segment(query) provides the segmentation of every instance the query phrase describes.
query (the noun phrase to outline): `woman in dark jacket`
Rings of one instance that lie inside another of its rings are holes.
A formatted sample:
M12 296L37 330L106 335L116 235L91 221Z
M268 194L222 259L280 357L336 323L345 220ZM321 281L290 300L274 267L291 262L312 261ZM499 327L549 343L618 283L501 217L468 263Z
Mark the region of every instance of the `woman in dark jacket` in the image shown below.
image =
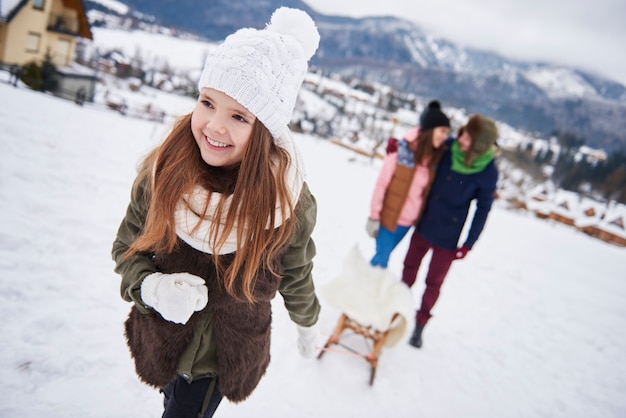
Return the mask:
M439 297L441 287L449 269L452 261L464 258L475 243L483 229L495 196L498 173L494 160L495 144L498 134L494 121L479 115L473 115L459 133L458 138L450 143L440 162L423 214L412 236L410 246L404 261L402 281L410 287L414 284L421 261L428 251L432 249L432 255L426 279L426 286L420 307L416 315L416 326L409 343L418 348L422 346L422 331L431 316L430 312ZM473 200L476 200L476 208L467 238L460 248L458 242Z

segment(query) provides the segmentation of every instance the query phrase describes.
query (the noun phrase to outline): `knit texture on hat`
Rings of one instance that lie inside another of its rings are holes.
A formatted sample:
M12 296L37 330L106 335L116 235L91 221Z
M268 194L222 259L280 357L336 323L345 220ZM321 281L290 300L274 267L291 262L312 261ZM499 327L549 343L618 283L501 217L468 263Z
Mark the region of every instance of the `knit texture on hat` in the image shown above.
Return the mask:
M472 139L472 143L466 155L465 166L470 167L478 157L491 149L496 142L498 135L498 131L495 122L491 119L478 115L473 115L463 129L469 134Z
M433 99L428 105L427 109L423 113L421 119L421 126L422 130L428 130L433 129L437 127L450 127L450 121L448 117L441 111L440 103Z
M268 25L262 30L243 28L228 36L223 43L209 53L198 83L198 90L208 87L225 93L241 104L259 119L276 139L285 136L296 101L299 89L308 70L308 60L313 56L319 44L320 37L314 22L308 14L301 10L281 7L274 12Z

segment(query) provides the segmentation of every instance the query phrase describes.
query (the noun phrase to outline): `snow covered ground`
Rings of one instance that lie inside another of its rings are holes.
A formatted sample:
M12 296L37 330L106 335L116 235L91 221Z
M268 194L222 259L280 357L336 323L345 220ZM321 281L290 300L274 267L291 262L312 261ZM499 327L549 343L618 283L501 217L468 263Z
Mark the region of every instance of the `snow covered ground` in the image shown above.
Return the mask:
M626 251L562 226L495 207L477 244L465 260L454 263L425 334L421 351L404 344L383 350L374 386L368 386L369 364L354 356L330 352L320 360L301 359L296 348L296 330L277 296L274 306L272 361L265 377L250 398L240 405L223 401L215 417L431 417L542 417L626 417L626 303ZM123 337L123 322L130 308L118 295L119 277L114 273L109 249L125 210L138 160L167 133L169 124L133 119L91 104L84 107L21 87L13 88L0 79L0 214L2 218L0 229L0 417L21 418L50 417L71 418L156 417L161 415L161 395L137 380ZM314 234L318 250L314 272L318 288L334 278L340 270L342 259L356 243L368 259L373 251L373 241L364 233L369 199L380 165L320 139L300 135L296 137L307 166L308 181L319 203L318 224ZM321 331L330 334L341 312L322 299ZM389 268L399 277L408 237L393 254ZM423 270L412 294L417 304L423 288ZM355 337L345 341L357 347L364 342ZM185 106L172 98L179 112Z

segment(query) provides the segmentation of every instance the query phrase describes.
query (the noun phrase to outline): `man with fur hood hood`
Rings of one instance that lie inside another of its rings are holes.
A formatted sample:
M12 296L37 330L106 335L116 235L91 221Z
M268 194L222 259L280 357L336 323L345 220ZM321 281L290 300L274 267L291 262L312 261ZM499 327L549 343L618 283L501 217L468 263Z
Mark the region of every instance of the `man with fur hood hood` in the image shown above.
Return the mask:
M418 348L422 346L422 331L431 316L430 312L438 298L442 284L453 261L463 259L472 248L482 231L495 196L498 173L495 162L495 144L498 136L498 132L494 121L481 115L474 115L459 131L457 139L448 141L449 148L444 152L440 162L421 218L412 236L410 246L404 261L402 281L410 287L415 283L421 261L428 251L432 249L432 255L426 279L426 286L420 307L416 315L416 326L409 343ZM469 212L470 203L476 199L476 208L467 238L463 244L459 246L459 239Z

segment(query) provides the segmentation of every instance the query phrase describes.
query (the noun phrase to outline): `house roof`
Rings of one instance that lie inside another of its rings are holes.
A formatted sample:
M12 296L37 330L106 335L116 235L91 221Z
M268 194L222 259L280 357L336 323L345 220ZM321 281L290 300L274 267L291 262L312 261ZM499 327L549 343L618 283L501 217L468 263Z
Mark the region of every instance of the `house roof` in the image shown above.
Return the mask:
M603 219L600 222L599 227L604 230L612 233L616 235L621 237L626 238L626 206L621 204L617 204L607 209Z
M576 218L578 213L579 213L580 199L579 195L573 192L562 190L557 190L554 196L553 201L554 204L552 209L554 213L572 219Z
M27 0L0 0L0 20L6 22L10 21L15 14L27 3Z
M540 184L535 186L530 190L526 194L528 200L547 200L551 199L554 194L554 192L543 184Z
M579 227L598 226L606 210L606 205L604 204L587 198L583 198L580 203L578 207L578 211L577 216L575 220L575 225Z
M548 216L552 211L553 203L548 201L527 200L526 203L528 209L534 212Z
M91 30L90 25L87 18L87 12L83 0L63 0L65 7L69 7L78 11L78 17L80 22L79 35L83 38L93 40L93 36Z

